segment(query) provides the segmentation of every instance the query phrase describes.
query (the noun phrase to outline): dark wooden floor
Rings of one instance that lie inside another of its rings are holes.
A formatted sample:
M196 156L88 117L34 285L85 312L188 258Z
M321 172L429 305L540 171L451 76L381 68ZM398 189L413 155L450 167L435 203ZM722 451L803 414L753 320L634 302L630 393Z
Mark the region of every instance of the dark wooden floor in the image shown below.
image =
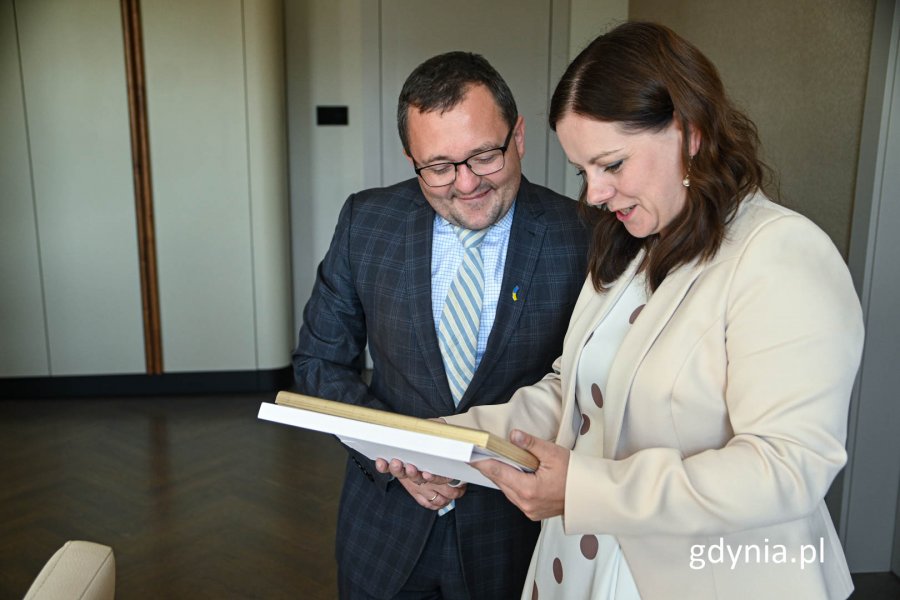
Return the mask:
M0 401L0 599L21 598L45 561L68 539L86 539L113 546L117 562L117 597L121 600L148 598L283 598L330 599L336 597L333 539L336 511L345 456L343 449L329 436L257 420L259 402L272 400L272 394L234 396ZM854 575L857 588L852 600L900 600L900 580L890 574Z
M0 598L21 598L45 561L68 539L85 539L112 546L117 560L117 597L126 600L133 598L334 598L336 594L333 537L345 452L332 437L258 420L255 416L261 401L271 401L273 394L226 397L192 397L0 401Z

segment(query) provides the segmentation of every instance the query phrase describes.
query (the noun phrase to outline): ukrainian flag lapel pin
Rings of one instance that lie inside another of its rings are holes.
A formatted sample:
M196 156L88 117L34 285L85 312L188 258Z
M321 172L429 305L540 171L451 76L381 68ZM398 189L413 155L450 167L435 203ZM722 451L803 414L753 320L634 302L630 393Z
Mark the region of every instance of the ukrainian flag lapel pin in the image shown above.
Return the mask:
M517 285L513 288L512 293L512 298L514 302L518 301L518 294L520 287Z

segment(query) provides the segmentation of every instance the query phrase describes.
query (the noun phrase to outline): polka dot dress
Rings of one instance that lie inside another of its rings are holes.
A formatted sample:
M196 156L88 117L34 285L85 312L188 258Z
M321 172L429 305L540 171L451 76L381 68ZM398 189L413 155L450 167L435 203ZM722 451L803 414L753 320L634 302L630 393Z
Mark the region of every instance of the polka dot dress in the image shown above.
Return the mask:
M564 534L562 516L543 521L542 530L529 572L529 579L523 591L523 600L578 599L609 600L640 600L640 596L624 556L615 537L599 533L595 535L568 535ZM619 347L647 300L645 280L642 274L637 274L629 284L607 316L596 328L583 350L577 370L576 391L577 405L582 414L580 431L573 450L591 455L602 456L604 435L603 426L604 395L608 374Z

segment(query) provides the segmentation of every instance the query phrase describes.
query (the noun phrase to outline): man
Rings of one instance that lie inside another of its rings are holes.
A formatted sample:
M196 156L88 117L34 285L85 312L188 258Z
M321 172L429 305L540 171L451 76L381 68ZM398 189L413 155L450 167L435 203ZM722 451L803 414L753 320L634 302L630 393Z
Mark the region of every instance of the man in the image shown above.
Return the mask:
M416 68L404 85L398 105L398 126L404 149L417 177L384 189L368 190L351 196L343 207L329 251L319 268L293 360L299 392L429 419L462 411L473 405L506 402L516 389L541 379L558 355L571 311L586 274L587 233L576 215L576 202L528 182L521 173L525 128L508 86L486 60L476 54L453 52L434 57ZM370 460L350 449L340 506L336 540L341 598L518 598L539 530L496 490L474 485L454 487L441 479L418 484L379 473ZM367 341L373 363L371 385L363 382L359 368Z

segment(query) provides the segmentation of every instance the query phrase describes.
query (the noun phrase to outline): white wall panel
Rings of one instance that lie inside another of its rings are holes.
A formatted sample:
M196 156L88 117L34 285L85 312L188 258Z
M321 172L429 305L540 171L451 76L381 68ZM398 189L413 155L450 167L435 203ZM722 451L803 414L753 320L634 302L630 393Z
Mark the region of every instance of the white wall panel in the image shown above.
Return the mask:
M605 0L601 3L594 0L571 0L571 9L569 27L569 37L568 58L565 67L595 38L628 18L628 0ZM582 178L578 176L576 170L566 163L564 193L569 197L578 198L582 187ZM555 80L551 82L551 95L561 74Z
M498 70L511 89L526 126L526 152L522 162L523 173L534 183L547 184L548 137L547 112L549 94L552 6L552 0L509 0L486 2L479 0L458 0L450 7L443 3L424 3L413 0L382 0L381 5L381 57L383 122L382 131L384 184L389 184L415 176L404 155L396 127L396 112L397 100L404 81L416 66L433 55L452 50L465 50L480 53Z
M49 338L51 375L143 372L144 368L143 337L126 85L119 3L115 0L33 0L16 4L32 163Z
M149 0L142 3L149 128L157 243L164 368L165 372L256 369L247 141L241 1L237 0Z
M364 20L364 8L378 7L377 2L366 0L302 0L287 2L285 7L290 176L291 230L295 327L292 334L292 343L302 321L302 311L310 295L315 279L316 268L328 249L342 204L349 195L364 188L364 168L374 164L380 175L380 148L375 147L375 154L365 154L364 132L366 128L380 131L380 101L378 93L366 97L363 92L363 31L378 30L374 22ZM348 126L316 126L315 109L316 105L343 105L348 107ZM374 123L366 123L364 113L369 115L372 104L376 105ZM374 77L378 82L377 64Z
M35 221L21 76L13 4L4 0L0 5L0 283L0 377L33 376L49 376L49 369L40 275L37 232Z
M248 142L250 165L250 190L255 301L254 306L257 342L257 369L281 368L289 364L293 341L291 307L290 239L287 180L287 127L285 111L283 8L281 0L244 0L244 20L247 90Z

